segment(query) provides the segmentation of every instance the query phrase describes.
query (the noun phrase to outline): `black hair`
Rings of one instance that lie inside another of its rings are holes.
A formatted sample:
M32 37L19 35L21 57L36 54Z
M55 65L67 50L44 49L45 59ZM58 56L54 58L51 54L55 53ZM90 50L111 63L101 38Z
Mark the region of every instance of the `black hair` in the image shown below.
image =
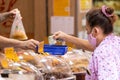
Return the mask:
M115 20L114 15L112 15L114 11L112 8L108 8L105 10L107 14L111 15L113 16L107 17L102 11L102 9L96 9L98 8L94 9L91 9L91 10L87 12L86 17L87 21L91 28L94 28L95 26L99 26L103 31L104 34L108 34L112 32L113 32L113 24Z

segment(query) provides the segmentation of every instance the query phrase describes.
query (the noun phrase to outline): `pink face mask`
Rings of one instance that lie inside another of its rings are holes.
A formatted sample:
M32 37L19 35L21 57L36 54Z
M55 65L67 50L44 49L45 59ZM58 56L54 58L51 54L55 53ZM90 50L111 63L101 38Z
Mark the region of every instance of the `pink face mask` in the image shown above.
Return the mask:
M89 34L88 36L88 40L93 47L96 47L96 38L93 37L92 34Z

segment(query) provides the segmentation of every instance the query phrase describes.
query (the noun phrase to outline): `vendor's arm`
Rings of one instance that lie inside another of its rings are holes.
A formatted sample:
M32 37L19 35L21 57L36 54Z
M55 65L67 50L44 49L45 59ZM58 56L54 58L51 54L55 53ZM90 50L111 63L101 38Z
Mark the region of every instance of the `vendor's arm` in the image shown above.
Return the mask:
M34 40L32 39L25 41L21 41L13 39L5 38L7 37L0 36L0 48L2 49L6 47L12 47L26 49L30 49L35 50L36 46L39 45L39 41Z
M1 22L9 18L14 18L15 14L21 12L17 9L14 9L8 12L0 13L0 22Z
M60 31L59 31L55 33L53 37L56 39L59 39L57 38L62 39L65 41L73 43L77 48L85 49L86 50L93 51L94 49L90 44L88 41L88 40L81 39L67 34Z
M3 12L5 13L0 13L0 22L1 22L7 19L10 14L9 12Z

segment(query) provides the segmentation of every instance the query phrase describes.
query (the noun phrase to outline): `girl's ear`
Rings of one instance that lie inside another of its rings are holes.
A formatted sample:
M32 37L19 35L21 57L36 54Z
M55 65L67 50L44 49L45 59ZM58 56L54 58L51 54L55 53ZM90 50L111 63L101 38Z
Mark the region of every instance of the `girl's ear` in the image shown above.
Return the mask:
M94 31L96 35L97 34L100 32L98 27L95 27Z
M100 31L98 27L94 27L93 32L93 36L96 37L99 33Z

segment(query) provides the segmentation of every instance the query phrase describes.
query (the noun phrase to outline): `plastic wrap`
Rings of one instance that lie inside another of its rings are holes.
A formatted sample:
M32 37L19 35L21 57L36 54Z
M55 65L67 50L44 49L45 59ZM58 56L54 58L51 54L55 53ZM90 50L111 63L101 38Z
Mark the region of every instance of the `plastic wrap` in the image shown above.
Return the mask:
M63 57L69 65L73 73L85 73L87 69L89 62L90 56L91 55L86 52L81 51L83 50L73 50L71 51L66 53Z
M9 65L8 69L1 69L0 72L2 78L4 79L4 78L8 80L24 80L22 79L26 80L30 80L28 79L33 80L43 80L43 77L41 73L37 68L30 64L25 62L10 62Z
M42 71L44 75L43 75L45 80L75 80L75 76L73 76L70 68L68 64L63 60L57 57L53 56L47 56L43 58L40 60L40 63L42 63Z

